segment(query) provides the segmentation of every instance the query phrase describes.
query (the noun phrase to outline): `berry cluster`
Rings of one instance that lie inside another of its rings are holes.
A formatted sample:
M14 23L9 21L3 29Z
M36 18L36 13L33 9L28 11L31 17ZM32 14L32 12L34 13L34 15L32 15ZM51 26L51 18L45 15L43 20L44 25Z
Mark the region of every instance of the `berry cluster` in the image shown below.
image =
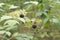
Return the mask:
M35 28L33 29L37 28L36 22L34 22L34 25L33 23L32 28Z
M37 28L36 22L34 22L32 26L33 29ZM24 18L24 14L20 14L19 18L20 16L20 18Z

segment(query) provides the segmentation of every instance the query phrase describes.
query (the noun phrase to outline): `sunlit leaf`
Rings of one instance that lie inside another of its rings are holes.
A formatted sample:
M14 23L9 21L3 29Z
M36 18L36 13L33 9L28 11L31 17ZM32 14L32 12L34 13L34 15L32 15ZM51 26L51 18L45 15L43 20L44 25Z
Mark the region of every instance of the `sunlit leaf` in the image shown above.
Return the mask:
M9 27L4 30L6 30L10 31L11 30L16 30L17 28L17 26L9 26Z
M4 29L4 27L0 27L0 30Z
M11 33L7 31L6 34L6 35L11 36Z
M0 3L0 7L1 7L6 4L3 3Z
M18 40L28 40L33 39L33 36L26 34L24 34L14 33L12 37L14 37Z
M51 21L54 23L59 23L59 20L55 18L54 17Z
M31 3L37 5L39 3L36 1L28 1L30 2L26 2L23 4L27 4Z
M23 18L17 18L24 23L25 23L25 19Z
M0 30L0 34L3 34L7 31L2 30L1 32Z
M12 26L18 24L19 24L19 22L15 20L9 20L5 22L4 25L8 24L8 25Z
M18 8L18 6L12 5L10 5L9 9L14 9Z
M9 16L2 16L0 20L0 22L6 20L7 19L11 19L13 17Z

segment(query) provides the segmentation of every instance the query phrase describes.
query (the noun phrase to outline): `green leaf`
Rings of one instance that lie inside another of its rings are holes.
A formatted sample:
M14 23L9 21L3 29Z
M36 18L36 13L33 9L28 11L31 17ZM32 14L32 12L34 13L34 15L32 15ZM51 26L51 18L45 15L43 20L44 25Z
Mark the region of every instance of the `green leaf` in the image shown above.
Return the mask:
M44 21L44 26L48 27L50 24L50 22L48 18L47 17Z
M9 30L7 31L12 30L16 30L17 26L10 26L4 30Z
M1 7L6 4L3 3L0 3L0 7Z
M24 23L25 23L25 19L23 18L17 18Z
M11 33L8 31L6 31L6 35L11 36Z
M56 18L54 18L50 21L54 23L59 23L59 20Z
M0 27L0 30L4 29L4 27Z
M3 34L7 31L2 30L1 32L0 30L0 34Z
M29 3L37 5L39 3L36 1L30 1L23 3L25 4L29 4Z
M18 8L18 6L12 5L10 5L9 9L14 9Z
M17 32L13 34L12 37L16 37L20 34Z
M0 22L6 20L7 19L11 19L13 17L9 16L5 16L5 15L1 17Z
M39 35L41 36L39 37L43 38L48 34L45 32Z
M38 23L42 22L42 20L40 19L36 19L37 24Z
M26 17L25 17L25 21L28 22L32 21L28 18Z
M26 25L26 27L31 28L32 22L30 21L25 23Z
M7 31L3 30L1 32L0 30L0 34L5 34L9 36L11 35L11 33Z
M29 34L20 34L16 32L17 33L15 33L11 36L14 37L18 40L28 40L33 39L33 36Z
M31 21L33 22L37 19L34 18L32 18Z
M13 26L17 24L19 24L19 22L15 20L9 20L5 22L4 25L8 24L9 26Z

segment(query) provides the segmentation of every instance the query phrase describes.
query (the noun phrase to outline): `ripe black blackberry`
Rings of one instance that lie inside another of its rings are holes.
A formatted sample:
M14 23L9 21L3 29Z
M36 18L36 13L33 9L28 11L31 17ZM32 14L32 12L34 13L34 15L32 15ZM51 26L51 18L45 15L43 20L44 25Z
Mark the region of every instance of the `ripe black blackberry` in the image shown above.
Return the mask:
M37 25L33 24L32 27L33 29L37 28Z
M20 14L20 17L23 18L24 18L24 14Z

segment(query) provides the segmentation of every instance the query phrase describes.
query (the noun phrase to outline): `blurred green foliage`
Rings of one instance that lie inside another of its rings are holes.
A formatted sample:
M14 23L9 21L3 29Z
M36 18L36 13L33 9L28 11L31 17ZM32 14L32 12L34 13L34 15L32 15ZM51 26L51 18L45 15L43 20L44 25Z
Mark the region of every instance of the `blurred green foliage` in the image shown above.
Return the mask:
M58 0L0 0L0 40L60 40L60 10L59 12L60 8L60 1ZM24 16L22 19L20 15L22 14L22 16ZM32 26L33 25L35 26Z

